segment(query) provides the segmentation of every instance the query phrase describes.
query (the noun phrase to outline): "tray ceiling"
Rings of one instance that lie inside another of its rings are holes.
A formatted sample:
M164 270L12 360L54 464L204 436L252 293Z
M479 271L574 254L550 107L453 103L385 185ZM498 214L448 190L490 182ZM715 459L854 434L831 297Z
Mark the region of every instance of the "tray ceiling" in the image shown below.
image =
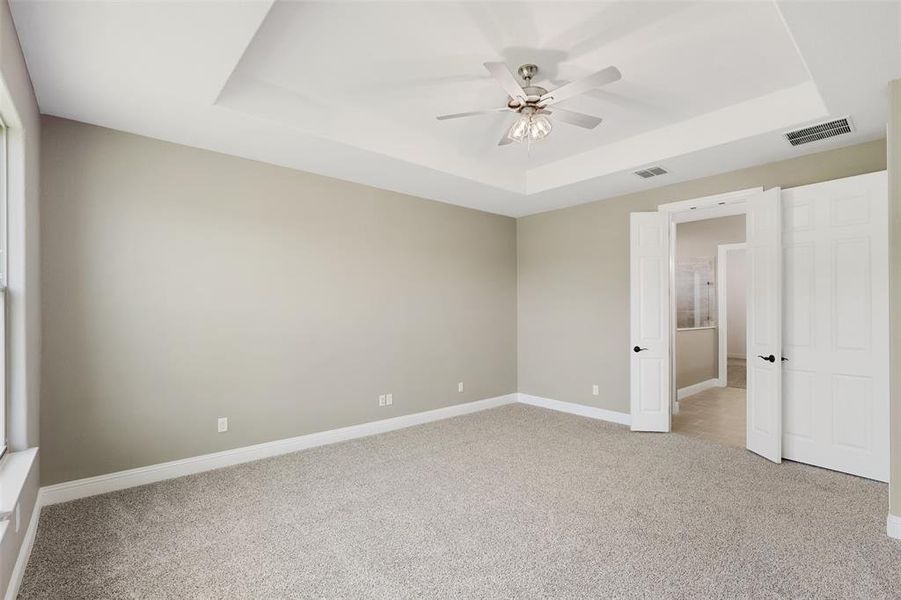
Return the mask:
M901 74L898 52L901 11L896 3L875 3L673 2L195 2L135 3L13 1L13 12L42 112L512 216L518 216L884 136L886 81ZM483 61L504 60L512 69L528 61L540 66L535 81L549 89L614 64L621 70L622 80L560 105L605 119L594 131L556 122L551 135L539 144L496 146L514 115L501 113L454 121L436 121L435 115L503 106L506 96L484 70ZM855 134L792 149L780 134L796 126L849 113L855 121ZM632 171L660 162L671 174L648 181L632 175Z

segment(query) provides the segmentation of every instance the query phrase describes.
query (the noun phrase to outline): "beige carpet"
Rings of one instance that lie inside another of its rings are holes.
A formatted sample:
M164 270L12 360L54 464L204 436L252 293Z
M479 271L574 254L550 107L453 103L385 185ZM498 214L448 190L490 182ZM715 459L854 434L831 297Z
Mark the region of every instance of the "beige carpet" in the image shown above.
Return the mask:
M792 463L774 465L745 451L677 435L629 433L626 428L527 406L515 405L411 429L45 508L20 596L27 599L232 598L898 598L901 585L901 544L884 536L888 492L883 484Z

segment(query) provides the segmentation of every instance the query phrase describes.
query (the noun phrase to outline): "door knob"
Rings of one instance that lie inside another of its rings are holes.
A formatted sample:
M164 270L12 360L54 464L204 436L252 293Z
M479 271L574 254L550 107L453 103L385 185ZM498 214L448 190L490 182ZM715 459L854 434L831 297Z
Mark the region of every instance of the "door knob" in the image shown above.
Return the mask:
M633 348L633 352L638 353L641 351L647 350L647 348L643 348L638 346L636 346Z
M758 357L764 360L769 362L774 363L776 359L774 355L770 354L769 356L758 355Z

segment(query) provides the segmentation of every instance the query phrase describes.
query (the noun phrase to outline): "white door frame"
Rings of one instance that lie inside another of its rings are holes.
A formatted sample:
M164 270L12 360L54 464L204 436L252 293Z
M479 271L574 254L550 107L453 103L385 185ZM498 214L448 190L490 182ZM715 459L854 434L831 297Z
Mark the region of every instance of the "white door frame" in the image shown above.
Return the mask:
M756 187L688 200L658 205L658 211L665 221L664 234L667 238L664 242L668 249L669 283L664 301L668 303L670 312L670 325L671 333L669 343L671 381L670 386L670 414L678 412L676 381L675 382L676 366L675 337L676 312L674 291L675 287L675 246L676 242L675 229L678 223L697 221L720 217L747 214L747 200L763 191L763 187Z
M718 337L718 383L720 387L726 387L728 379L727 367L728 359L728 326L727 293L728 252L747 249L746 243L741 243L718 244L717 263L717 315Z

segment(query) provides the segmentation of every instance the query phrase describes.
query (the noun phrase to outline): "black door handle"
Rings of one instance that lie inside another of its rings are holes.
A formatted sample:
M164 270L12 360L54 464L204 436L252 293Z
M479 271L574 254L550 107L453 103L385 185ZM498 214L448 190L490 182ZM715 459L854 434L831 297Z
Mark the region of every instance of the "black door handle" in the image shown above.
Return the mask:
M781 361L787 361L790 360L786 357L781 357Z
M641 351L647 350L647 348L643 348L638 346L636 346L633 348L633 352L637 353Z
M766 361L773 363L776 361L775 357L772 353L768 356L758 355L758 357Z

